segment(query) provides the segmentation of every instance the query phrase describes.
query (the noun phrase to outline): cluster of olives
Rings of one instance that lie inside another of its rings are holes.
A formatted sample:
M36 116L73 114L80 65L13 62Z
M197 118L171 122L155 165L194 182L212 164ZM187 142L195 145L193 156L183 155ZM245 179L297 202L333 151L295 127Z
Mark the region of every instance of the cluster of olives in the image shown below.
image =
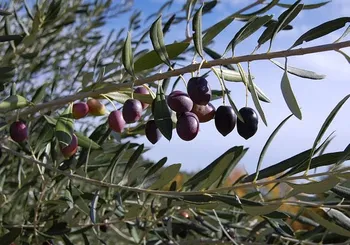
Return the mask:
M207 80L203 77L193 77L188 81L187 88L187 93L178 90L171 92L167 98L167 103L171 110L175 111L177 116L176 130L178 135L182 140L189 141L194 139L197 135L199 131L199 127L200 123L204 123L214 119L216 128L221 135L226 136L233 131L236 125L238 133L243 138L248 139L256 133L258 128L258 117L255 111L249 107L242 107L239 111L244 121L238 120L231 106L223 105L220 106L216 109L210 102L212 95L210 86Z
M224 137L233 131L236 125L238 134L243 138L248 139L257 133L258 126L258 117L255 111L249 107L242 107L239 111L244 121L238 120L231 106L225 105L221 105L216 109L210 102L212 96L212 92L208 81L203 77L193 77L188 81L187 88L187 93L177 90L173 91L167 96L166 101L169 108L176 113L177 118L176 127L176 131L179 137L185 141L191 141L198 135L200 123L204 123L214 119L216 128ZM110 113L108 117L108 123L110 128L114 131L120 133L124 130L126 124L134 123L140 120L143 111L150 105L133 98L124 101L123 110L115 110ZM74 103L72 110L72 115L74 119L79 119L88 115L97 116L105 115L106 111L105 105L101 103L98 99L91 98L84 102L80 102ZM24 121L16 121L11 124L10 129L10 137L16 142L20 143L25 141L28 137L28 130ZM148 140L153 144L157 143L162 136L161 132L157 127L155 120L151 119L145 124L145 134ZM75 154L78 148L78 139L74 133L71 142L68 146L59 146L64 157L68 158ZM135 88L134 92L141 94L149 94L149 90L142 86Z

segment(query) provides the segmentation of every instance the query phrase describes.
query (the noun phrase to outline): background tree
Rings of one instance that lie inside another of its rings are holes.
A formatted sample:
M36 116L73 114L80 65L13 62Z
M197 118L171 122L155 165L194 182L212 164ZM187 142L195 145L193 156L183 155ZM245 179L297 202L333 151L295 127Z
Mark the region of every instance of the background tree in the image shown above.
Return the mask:
M174 1L166 1L151 15L143 18L140 10L133 9L133 1L3 1L0 6L0 80L3 100L0 104L1 121L0 196L0 244L143 244L284 244L349 243L349 168L343 163L350 158L349 147L336 152L324 153L332 134L322 140L330 124L349 96L341 98L324 122L315 140L313 147L262 170L260 165L269 145L280 128L292 117L302 118L302 114L294 95L288 77L292 75L315 80L323 79L323 76L310 71L288 66L288 57L328 51L337 52L350 59L341 49L350 46L350 41L343 41L348 33L348 27L335 42L300 49L302 43L312 41L342 28L350 21L350 17L337 18L314 27L294 41L289 49L273 52L272 45L275 37L281 32L291 30L293 21L302 11L326 6L327 2L305 4L300 0L287 4L277 0L267 1L260 0L248 2L247 6L206 29L202 29L202 20L221 3L217 1L186 1L182 7L169 15L162 14ZM249 149L243 146L233 146L196 174L180 173L181 164L166 165L167 156L155 163L144 158L143 154L148 150L143 144L134 143L136 139L144 135L156 146L160 136L170 140L175 133L183 140L189 141L196 137L201 124L212 119L223 137L233 133L234 127L245 140L255 136L258 124L267 123L261 103L270 103L269 98L256 85L249 65L258 60L269 61L285 71L280 87L291 114L279 124L263 147L255 173L248 175L236 166ZM245 24L235 33L224 54L220 54L211 48L215 37L235 20ZM226 86L226 81L242 83L246 86L246 96L252 96L254 107L237 108L233 96ZM260 29L264 30L253 53L242 56L235 56L235 47ZM107 22L127 14L131 17L123 29L113 29L104 37L103 28ZM183 38L166 43L164 37L177 25L186 27ZM205 78L210 74L216 75L222 89L216 91ZM267 12L278 7L283 12L276 18ZM177 91L177 83L185 83L187 91ZM313 173L309 171L324 166L328 167L327 171ZM210 103L214 100L222 100L222 106L216 108ZM278 63L274 58L285 58L285 64ZM260 51L263 44L268 46L268 52ZM186 80L184 74L192 76Z

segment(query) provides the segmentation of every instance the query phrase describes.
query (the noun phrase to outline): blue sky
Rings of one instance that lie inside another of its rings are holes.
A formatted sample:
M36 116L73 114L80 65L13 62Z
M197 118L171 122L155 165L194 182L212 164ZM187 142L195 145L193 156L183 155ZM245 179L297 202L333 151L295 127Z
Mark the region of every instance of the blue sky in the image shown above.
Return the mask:
M267 128L259 117L259 130L251 139L245 140L238 135L236 128L228 136L224 137L217 131L213 120L200 125L200 131L197 137L190 142L182 141L173 131L173 139L169 142L164 137L155 145L151 145L144 136L137 141L151 147L150 151L145 154L146 158L156 161L165 156L168 156L168 164L177 163L182 163L182 170L193 171L200 170L232 146L239 145L249 147L249 151L241 161L241 165L250 173L255 171L260 152L269 136L281 121L291 113L284 101L280 88L283 71L268 61L257 61L250 64L256 83L271 99L271 103L262 103L263 108L268 122ZM302 109L303 119L291 118L280 131L270 146L262 164L263 168L285 159L311 147L320 128L329 113L338 102L350 92L350 72L349 65L342 55L335 52L326 52L322 53L288 58L288 64L296 67L310 70L327 76L322 80L312 80L304 79L291 75L289 77L292 87L299 104ZM303 11L292 23L294 30L281 32L274 41L272 51L277 51L287 48L302 34L309 29L326 21L343 16L350 16L350 0L335 0L320 9ZM349 118L350 100L343 107L327 131L327 135L335 130L335 137L327 151L334 151L343 150L350 142ZM204 16L203 23L203 30L246 5L254 0L222 0L212 13ZM227 44L244 23L235 21L215 38L215 43L211 48L222 54ZM232 91L231 95L239 108L245 106L245 89L243 84L226 82L228 89ZM164 0L135 0L135 8L143 10L143 18L157 10ZM263 30L261 30L237 46L235 55L244 55L252 52L256 45L259 36ZM166 44L184 39L184 27L179 25L171 28L165 39ZM345 29L338 31L304 45L302 47L330 43L337 39ZM127 26L127 15L124 19L115 20L106 27ZM219 89L219 82L213 74L208 77L212 89ZM286 9L281 8L276 8L268 13L272 13L275 19ZM170 11L181 8L184 0L176 0ZM305 4L316 3L320 1L304 0ZM223 103L220 99L213 103L217 107ZM249 96L248 106L255 107ZM259 53L267 51L266 45L260 49ZM176 89L185 90L182 82ZM294 3L294 1L283 0L282 3ZM276 59L283 64L285 59ZM151 25L153 19L144 25ZM350 49L343 50L350 54ZM201 73L208 71L204 69ZM190 79L187 74L185 78Z

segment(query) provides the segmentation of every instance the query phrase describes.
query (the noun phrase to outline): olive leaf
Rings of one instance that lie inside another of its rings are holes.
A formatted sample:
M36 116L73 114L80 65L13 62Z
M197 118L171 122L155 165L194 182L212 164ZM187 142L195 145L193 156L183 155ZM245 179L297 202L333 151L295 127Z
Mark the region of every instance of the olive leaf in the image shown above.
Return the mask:
M134 76L134 71L133 54L131 44L131 36L130 32L128 32L127 37L124 44L123 49L122 56L122 60L125 70L132 76Z
M194 16L193 19L192 23L193 33L193 38L196 51L201 57L203 60L204 58L203 53L202 34L202 10L204 5L202 5L197 11Z
M169 58L167 51L165 47L163 35L162 26L162 15L160 15L153 23L150 30L150 36L153 47L156 52L158 56L166 65L171 66Z
M350 17L342 17L324 23L317 26L313 28L306 32L297 39L290 49L295 47L303 43L304 42L308 42L316 39L326 35L343 27L344 27L347 22L350 22Z

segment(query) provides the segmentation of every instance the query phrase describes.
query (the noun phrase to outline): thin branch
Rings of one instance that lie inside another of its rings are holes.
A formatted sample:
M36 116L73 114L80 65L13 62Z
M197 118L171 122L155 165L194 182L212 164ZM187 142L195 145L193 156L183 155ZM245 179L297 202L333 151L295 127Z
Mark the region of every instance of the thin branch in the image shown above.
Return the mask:
M242 62L262 60L269 60L269 59L302 55L337 50L347 47L350 47L350 41L346 41L344 42L334 43L310 47L291 50L286 50L274 52L259 54L247 55L224 59L217 59L209 61L203 64L201 68L209 68L220 65L236 64ZM37 105L24 110L19 115L23 117L37 112L47 108L57 108L74 101L83 99L89 97L95 97L103 94L117 91L122 88L130 87L133 83L133 82L127 82L127 83L107 85L103 88L87 92L82 92ZM156 81L185 74L198 70L200 64L192 64L185 67L178 69L162 73L158 73L142 79L134 80L134 86L137 86ZM10 122L14 120L15 116L7 117L7 121Z
M350 170L350 167L343 168L342 170L332 171L314 174L306 176L302 175L303 176L286 177L286 178L270 180L266 181L259 181L255 183L252 182L248 183L238 184L234 186L218 188L204 191L206 192L198 191L190 191L186 192L176 191L166 191L152 190L133 187L119 185L100 181L94 179L88 178L58 169L54 167L51 162L46 164L35 159L29 156L23 154L11 149L3 144L0 144L0 148L16 156L28 161L28 162L37 164L43 166L47 169L63 175L71 179L79 180L96 186L106 187L141 193L146 193L155 195L166 196L178 197L198 195L223 192L237 189L242 188L258 186L266 185L279 182L279 183L296 180L305 179L335 174L345 173L343 172Z

